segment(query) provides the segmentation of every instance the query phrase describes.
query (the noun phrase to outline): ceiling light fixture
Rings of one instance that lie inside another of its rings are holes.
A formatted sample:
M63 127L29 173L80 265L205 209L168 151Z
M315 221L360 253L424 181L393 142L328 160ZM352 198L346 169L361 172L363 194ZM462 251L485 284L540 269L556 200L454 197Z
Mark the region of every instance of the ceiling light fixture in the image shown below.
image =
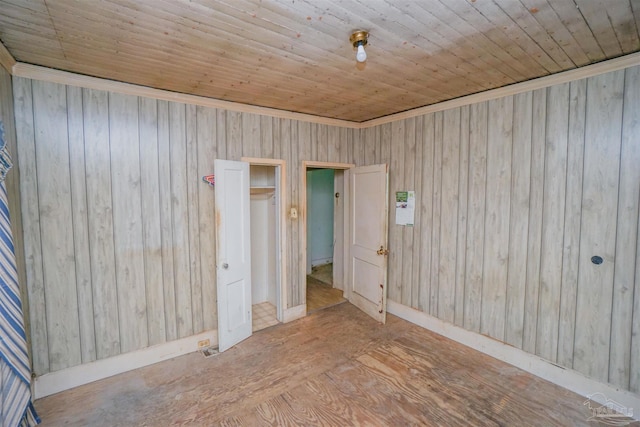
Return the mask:
M364 46L367 45L369 32L363 30L359 30L353 32L350 37L350 41L355 49L357 50L356 57L357 61L362 63L366 61L367 55L364 49Z

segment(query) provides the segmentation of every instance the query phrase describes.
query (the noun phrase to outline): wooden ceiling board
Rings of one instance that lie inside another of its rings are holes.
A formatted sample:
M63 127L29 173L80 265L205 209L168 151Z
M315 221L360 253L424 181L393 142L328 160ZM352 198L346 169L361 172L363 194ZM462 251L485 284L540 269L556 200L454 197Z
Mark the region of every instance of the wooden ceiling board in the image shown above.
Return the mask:
M640 50L639 25L639 0L409 0L401 2L390 0L149 0L0 0L0 41L17 61L123 82L240 103L357 122L361 122L580 67ZM370 30L367 63L358 65L348 37L354 29Z
M542 0L521 0L524 7L529 11L540 26L558 45L576 66L580 66L590 63L589 58L583 50L571 31L564 25L560 16L554 8L554 4L557 7L562 4L566 5L569 3L565 0L552 1ZM591 40L594 38L589 34ZM571 5L575 7L571 1Z

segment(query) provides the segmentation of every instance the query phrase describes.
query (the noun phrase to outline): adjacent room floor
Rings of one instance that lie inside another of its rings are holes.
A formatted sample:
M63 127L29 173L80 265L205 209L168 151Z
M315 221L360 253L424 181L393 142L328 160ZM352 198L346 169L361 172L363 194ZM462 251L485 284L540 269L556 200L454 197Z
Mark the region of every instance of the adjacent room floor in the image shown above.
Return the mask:
M390 315L386 325L378 324L349 303L334 306L293 322L265 329L222 354L207 358L196 352L38 400L35 404L45 426L112 426L221 425L254 426L262 425L393 426L411 425L534 426L598 425L587 421L590 413L582 397L511 366Z
M306 297L307 313L311 313L321 309L329 307L347 301L343 296L343 291L333 287L333 264L325 264L325 265L313 267L311 274L307 276L307 293Z

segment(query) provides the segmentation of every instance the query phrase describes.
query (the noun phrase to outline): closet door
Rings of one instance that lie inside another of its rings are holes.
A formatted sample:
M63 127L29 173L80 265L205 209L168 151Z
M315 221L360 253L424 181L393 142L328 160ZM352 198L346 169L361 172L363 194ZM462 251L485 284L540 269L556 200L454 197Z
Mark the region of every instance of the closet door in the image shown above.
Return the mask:
M250 336L252 332L250 220L249 180L249 163L221 160L215 160L215 198L217 264L218 333L219 351L222 352Z

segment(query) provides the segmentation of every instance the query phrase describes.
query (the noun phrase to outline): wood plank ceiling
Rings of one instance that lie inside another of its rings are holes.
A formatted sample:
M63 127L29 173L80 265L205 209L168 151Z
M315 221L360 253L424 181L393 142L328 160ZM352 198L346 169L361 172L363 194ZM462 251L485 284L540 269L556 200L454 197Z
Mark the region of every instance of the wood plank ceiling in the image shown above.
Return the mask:
M402 2L390 0L103 0L0 0L0 40L17 61L113 80L230 101L359 122L575 68L640 50L640 0L409 0ZM358 65L348 37L355 28L370 31L367 63Z

